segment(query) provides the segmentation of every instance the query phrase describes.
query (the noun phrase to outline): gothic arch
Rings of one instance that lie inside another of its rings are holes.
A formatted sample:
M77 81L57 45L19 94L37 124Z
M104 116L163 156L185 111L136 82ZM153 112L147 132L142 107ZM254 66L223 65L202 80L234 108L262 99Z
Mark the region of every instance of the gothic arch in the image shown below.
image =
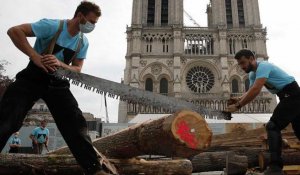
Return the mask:
M250 88L250 80L249 80L249 76L248 75L244 76L242 84L243 83L243 90L246 92ZM249 83L248 85L246 84ZM248 80L248 82L246 82ZM247 87L248 86L248 87ZM248 88L248 89L247 88Z
M143 76L141 80L141 82L145 82L147 78L150 78L154 81L152 82L156 81L156 78L151 74L147 74Z
M169 94L173 92L173 79L171 79L169 75L165 74L160 74L162 75L159 75L157 79L159 84L159 89L158 89L159 91L157 92L161 93L162 84L161 84L162 82L161 81L162 79L166 79L167 81L167 94Z
M168 68L169 67L165 65L162 63L158 62L154 62L148 65L141 71L139 79L141 81L145 81L144 76L148 74L150 74L154 77L156 78L153 80L157 81L159 80L158 78L163 75L168 76L170 80L173 80L172 71ZM151 72L151 68L154 68L152 67L157 65L161 67L161 71L159 72L160 71L156 72L159 74L156 75Z
M146 88L146 81L147 79L151 79L152 81L152 91L155 92L157 92L155 90L155 86L156 80L154 76L150 74L146 74L145 76L144 74L142 81L141 79L140 87L145 90Z
M221 73L218 67L212 63L208 61L204 60L198 61L200 60L195 60L197 61L192 61L188 62L187 66L185 67L181 73L181 79L185 78L186 74L188 71L190 69L195 66L203 66L207 67L212 70L215 75L216 79L221 79Z
M235 64L230 67L228 71L229 75L230 76L234 75L245 76L246 74L238 65L236 62Z
M239 93L242 92L243 89L241 85L242 85L242 81L240 77L241 76L235 75L234 75L230 77L229 81L230 83L231 93ZM235 85L237 86L237 88L236 86L237 90L238 91L234 92L235 90L234 86L233 88L234 84L234 81L237 81Z

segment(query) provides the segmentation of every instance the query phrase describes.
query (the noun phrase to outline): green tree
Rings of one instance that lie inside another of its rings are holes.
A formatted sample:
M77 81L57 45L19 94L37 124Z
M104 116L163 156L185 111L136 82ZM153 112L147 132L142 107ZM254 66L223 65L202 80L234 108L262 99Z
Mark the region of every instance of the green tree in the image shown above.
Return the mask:
M0 100L1 100L4 93L9 84L13 82L14 80L15 79L11 79L6 75L5 74L6 71L5 66L9 64L10 63L5 60L0 60Z

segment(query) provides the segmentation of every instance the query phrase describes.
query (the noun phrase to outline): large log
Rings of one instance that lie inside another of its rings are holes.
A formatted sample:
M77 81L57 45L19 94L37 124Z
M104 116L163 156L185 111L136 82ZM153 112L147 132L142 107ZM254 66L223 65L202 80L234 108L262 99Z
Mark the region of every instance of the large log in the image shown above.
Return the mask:
M300 154L299 150L295 150L291 149L292 150L284 150L282 153L282 157L284 165L300 165ZM264 151L259 154L259 166L261 170L265 170L268 165L270 161L270 154L268 152Z
M112 159L111 162L115 164L120 174L129 175L136 175L140 174L147 175L191 175L192 173L192 162L186 159L166 160L151 160L147 161L143 159L140 160L132 158L134 159L124 159L126 160L118 159Z
M248 147L226 147L220 151L218 150L214 150L208 149L207 152L215 152L230 151L234 152L237 155L242 156L246 156L248 160L248 168L252 168L260 166L258 161L260 152L265 151L265 149L264 148Z
M212 133L203 117L194 111L182 110L172 115L166 116L156 120L150 120L146 122L132 126L121 131L100 139L93 140L93 145L102 153L111 158L130 158L142 155L161 155L173 157L182 157L187 158L198 154L209 147L211 142ZM67 147L65 147L50 153L51 154L68 154L69 152Z
M83 171L77 163L74 157L70 155L44 155L22 154L0 154L0 174L7 175L26 175L30 174L39 175L84 175ZM190 161L185 159L171 160L162 160L150 161L134 159L124 160L113 159L109 159L117 168L120 175L139 175L137 174L152 175L191 175L192 171L192 165Z
M241 147L240 148L236 147L231 148L233 149L229 149L229 150L234 152L236 155L245 156L247 157L248 161L248 168L252 168L260 166L259 165L258 159L260 152L261 152L265 149L261 148Z
M209 149L209 152L213 150L218 151L226 149L231 149L234 147L254 147L258 148L264 146L265 146L267 136L266 129L264 127L260 128L251 130L247 130L243 131L230 133L215 135L213 136L211 146ZM282 137L290 143L294 143L298 141L294 134L294 133L291 126L289 126L284 130L282 132Z
M191 161L193 166L193 172L197 172L218 171L223 171L224 168L228 168L227 170L227 174L234 175L241 174L245 174L247 170L248 166L248 161L246 156L241 156L237 155L233 152L228 151L230 152L223 151L225 152L204 152L197 155L193 157Z

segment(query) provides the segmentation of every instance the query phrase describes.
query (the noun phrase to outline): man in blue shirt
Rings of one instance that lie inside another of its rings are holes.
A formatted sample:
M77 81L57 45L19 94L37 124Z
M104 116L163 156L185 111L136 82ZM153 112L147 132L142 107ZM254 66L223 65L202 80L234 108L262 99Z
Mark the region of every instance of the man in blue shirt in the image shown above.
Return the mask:
M300 89L294 78L278 67L265 61L260 62L256 61L254 54L250 50L244 49L235 54L235 58L237 61L239 66L247 73L249 73L250 87L248 91L245 94L238 98L233 98L228 101L228 106L224 111L231 112L236 112L243 106L252 101L261 91L264 86L272 93L278 96L280 100L274 111L272 116L266 126L270 156L270 164L268 168L264 173L266 175L283 175L282 169L283 165L281 155L282 143L281 130L285 128L290 123L291 123L296 136L300 141Z
M35 128L30 135L30 137L32 140L32 144L34 153L37 154L42 154L43 150L43 146L48 147L49 135L49 131L46 127L47 123L46 120L42 120L40 126Z
M19 132L15 132L9 142L9 144L10 148L9 153L19 153L19 149L21 145L21 141L19 137L17 136L19 136Z
M87 125L76 100L69 89L70 85L68 81L56 78L50 74L60 67L74 71L80 72L84 62L89 44L87 39L83 33L87 33L92 32L101 14L101 10L97 4L87 1L82 1L77 8L72 19L61 20L43 19L37 22L30 24L23 24L10 28L7 33L17 48L29 57L30 61L27 67L16 75L16 81L9 86L3 96L0 106L0 150L2 150L10 135L21 127L25 116L32 107L35 101L41 98L45 101L55 121L57 126L75 158L87 174L97 174L102 175L106 174L101 166L88 134ZM36 41L33 48L28 42L27 37L36 37Z

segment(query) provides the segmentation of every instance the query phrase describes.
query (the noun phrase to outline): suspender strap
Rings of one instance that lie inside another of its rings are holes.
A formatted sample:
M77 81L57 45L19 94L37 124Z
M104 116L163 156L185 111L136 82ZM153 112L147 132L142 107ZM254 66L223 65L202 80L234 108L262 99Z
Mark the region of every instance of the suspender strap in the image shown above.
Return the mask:
M46 49L43 53L46 54L52 54L54 49L55 44L63 28L63 25L64 21L62 20L60 20L59 28L54 37L52 38L50 43Z
M54 37L52 38L50 43L46 49L43 53L46 54L52 54L57 40L61 32L62 32L63 26L64 21L62 20L60 20L59 28ZM83 40L83 34L84 33L80 32L80 38L77 44L77 46L75 52L70 60L65 64L70 64L76 57L79 52L80 51Z
M83 34L84 33L80 32L80 36L79 41L78 41L76 50L70 61L66 64L68 64L72 63L72 62L76 57L79 52L80 51L83 40Z

